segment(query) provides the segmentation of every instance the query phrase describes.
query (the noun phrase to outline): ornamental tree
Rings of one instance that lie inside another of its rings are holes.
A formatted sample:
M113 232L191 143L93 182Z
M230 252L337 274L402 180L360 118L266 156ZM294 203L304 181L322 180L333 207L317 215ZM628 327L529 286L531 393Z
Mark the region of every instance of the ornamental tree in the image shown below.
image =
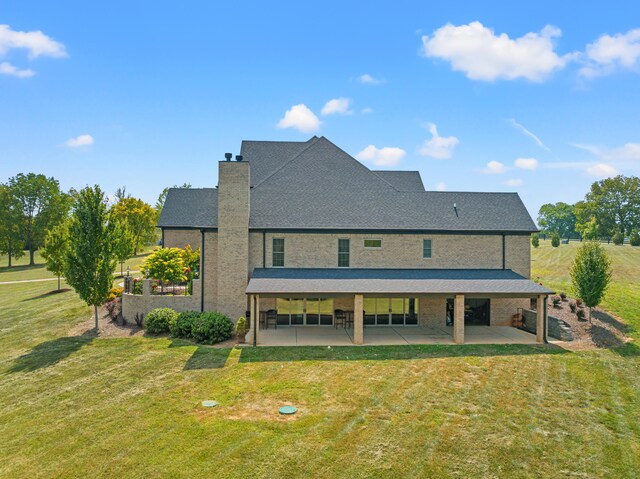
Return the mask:
M148 270L151 278L159 280L163 283L168 282L181 282L187 279L185 274L186 268L183 257L184 255L184 250L177 248L159 248L146 258L142 265L143 269Z
M600 304L610 283L612 274L610 259L604 249L598 242L592 241L586 241L578 249L570 270L573 288L577 298L580 298L589 309L589 319L591 322L591 310Z
M45 260L46 269L50 271L56 275L58 279L58 291L60 291L60 277L64 273L66 265L66 260L69 247L69 238L68 225L64 221L48 231L42 251L42 256Z
M123 276L123 265L125 261L133 256L135 247L135 239L129 227L127 222L121 219L114 219L114 236L112 242L112 246L115 258L120 263L121 269L121 276Z
M24 242L22 239L21 230L23 218L19 203L8 185L0 185L0 254L6 254L8 257L8 267L12 267L12 258L18 259L24 255Z
M67 254L65 271L64 275L67 282L87 304L94 307L95 329L98 330L98 307L106 302L113 283L113 271L117 262L113 250L113 222L109 221L110 217L107 207L107 199L101 189L97 185L93 187L86 187L77 194L69 227L70 245Z
M115 220L121 220L126 222L134 238L134 255L136 255L138 249L147 245L153 242L155 238L156 212L151 206L140 199L129 197L125 197L113 206L112 211Z

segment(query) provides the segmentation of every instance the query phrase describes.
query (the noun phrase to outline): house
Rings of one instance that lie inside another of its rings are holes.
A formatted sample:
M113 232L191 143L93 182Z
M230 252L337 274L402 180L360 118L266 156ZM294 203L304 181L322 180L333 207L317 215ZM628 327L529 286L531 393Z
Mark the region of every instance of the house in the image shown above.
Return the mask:
M219 164L218 187L201 189L170 189L159 222L164 247L201 247L201 310L219 310L234 319L252 312L253 340L260 342L260 329L254 324L268 310L279 326L329 326L346 314L353 323L353 343L365 343L366 326L422 327L452 327L454 342L463 343L465 325L510 326L519 308L529 308L533 300L542 301L552 292L530 280L530 234L538 230L517 193L426 192L418 171L372 171L322 136L301 142L244 141L234 162L230 153ZM538 313L538 341L544 340L544 311Z

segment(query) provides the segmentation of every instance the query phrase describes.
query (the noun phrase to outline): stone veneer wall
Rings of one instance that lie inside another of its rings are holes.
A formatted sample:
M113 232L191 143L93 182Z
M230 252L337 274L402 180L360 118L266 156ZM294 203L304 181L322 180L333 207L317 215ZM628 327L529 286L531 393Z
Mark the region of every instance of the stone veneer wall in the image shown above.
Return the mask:
M151 280L144 279L143 282L143 295L123 293L122 298L122 315L126 322L131 324L135 324L135 318L136 314L145 316L152 310L158 308L170 308L178 312L200 310L200 280L193 280L193 294L188 296L151 295Z
M573 341L573 334L570 325L561 319L549 315L547 319L547 330L548 336L557 339L564 341ZM536 311L525 309L523 312L523 316L525 320L525 324L520 329L536 334L537 330Z

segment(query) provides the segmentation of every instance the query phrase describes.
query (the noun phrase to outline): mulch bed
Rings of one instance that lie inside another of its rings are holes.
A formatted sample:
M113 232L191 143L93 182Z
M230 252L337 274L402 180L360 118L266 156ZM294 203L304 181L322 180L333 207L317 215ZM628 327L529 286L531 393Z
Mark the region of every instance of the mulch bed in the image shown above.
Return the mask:
M596 349L618 347L623 345L631 339L626 335L628 327L623 320L614 316L610 313L599 308L593 308L592 313L591 323L588 319L589 315L588 308L585 308L585 314L586 320L582 321L577 318L576 314L571 312L569 305L570 301L575 301L567 297L567 301L562 301L558 307L554 306L550 299L547 304L547 310L549 315L563 320L569 324L573 333L574 341L563 343L563 347L575 350Z

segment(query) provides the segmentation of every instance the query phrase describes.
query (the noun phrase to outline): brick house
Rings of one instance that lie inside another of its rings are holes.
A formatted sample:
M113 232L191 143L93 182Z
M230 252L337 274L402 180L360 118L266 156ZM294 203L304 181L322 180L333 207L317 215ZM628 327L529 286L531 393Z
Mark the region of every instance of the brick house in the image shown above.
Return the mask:
M218 310L235 319L250 313L253 340L259 343L261 330L272 320L275 326L335 326L338 320L353 328L353 343L363 344L368 326L452 328L454 342L464 343L464 325L509 326L520 308L529 308L532 300L542 301L552 292L530 280L530 235L538 230L517 193L426 192L418 171L372 171L325 138L314 137L305 142L243 141L240 156L219 163L219 183L216 188L194 189L170 189L159 222L164 247L201 247L201 310ZM538 315L538 341L544 340L545 320L543 310Z

